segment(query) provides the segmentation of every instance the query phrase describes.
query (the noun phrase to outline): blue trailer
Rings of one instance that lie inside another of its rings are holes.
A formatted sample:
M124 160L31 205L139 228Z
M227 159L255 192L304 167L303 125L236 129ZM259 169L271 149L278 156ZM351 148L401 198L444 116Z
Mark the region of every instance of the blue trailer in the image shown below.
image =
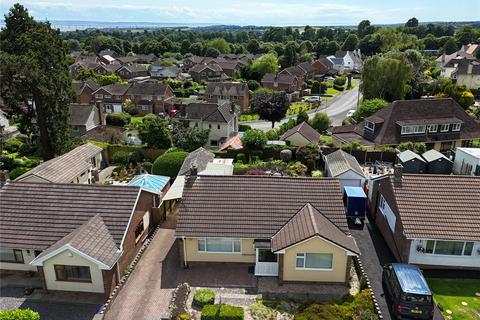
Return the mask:
M346 211L346 215L348 219L353 219L355 224L361 224L365 218L367 199L366 195L361 187L357 187L345 186L344 189L343 200Z

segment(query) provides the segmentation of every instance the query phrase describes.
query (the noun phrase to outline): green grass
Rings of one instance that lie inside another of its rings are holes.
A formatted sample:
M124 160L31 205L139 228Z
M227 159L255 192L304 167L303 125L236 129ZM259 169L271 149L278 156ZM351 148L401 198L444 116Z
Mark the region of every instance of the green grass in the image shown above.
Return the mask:
M445 319L458 320L480 319L480 297L475 295L475 293L480 293L480 280L476 279L450 279L428 278L427 281L434 295L435 302L440 306ZM462 302L467 302L467 306L462 305ZM447 313L447 309L451 311L451 314Z
M317 107L315 104L307 103L293 102L295 103L292 103L287 111L287 115L294 115L299 113L303 111L309 111L309 110L317 108Z
M332 87L329 88L327 88L326 94L335 95L337 95L341 92L337 90Z
M480 147L480 139L474 139L472 142L472 147Z

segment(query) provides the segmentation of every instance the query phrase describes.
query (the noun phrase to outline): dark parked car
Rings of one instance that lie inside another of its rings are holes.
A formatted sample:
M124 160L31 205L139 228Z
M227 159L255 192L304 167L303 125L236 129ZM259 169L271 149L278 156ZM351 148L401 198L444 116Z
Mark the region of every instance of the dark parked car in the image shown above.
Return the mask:
M382 278L385 289L386 298L392 307L392 314L395 319L433 319L434 305L431 292L427 283L421 271L417 266L408 264L392 263L384 266Z

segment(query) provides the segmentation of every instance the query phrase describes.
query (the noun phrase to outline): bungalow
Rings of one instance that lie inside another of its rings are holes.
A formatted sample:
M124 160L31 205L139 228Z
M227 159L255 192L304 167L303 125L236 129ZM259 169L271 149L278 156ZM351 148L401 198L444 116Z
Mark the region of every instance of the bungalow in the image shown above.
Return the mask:
M153 209L157 205L150 193L137 187L66 184L50 183L12 182L0 188L0 270L8 270L37 272L42 280L43 288L48 291L64 291L98 293L108 297L120 280L124 271L130 264L141 247L144 240L159 221Z
M139 64L135 65L123 65L114 72L118 75L123 79L130 79L138 77L145 77L149 75L149 73L148 68L143 65Z
M240 106L242 111L247 111L249 106L249 92L248 87L246 83L234 82L210 82L206 86L204 95L207 102L212 103L217 103L221 102L226 101L233 103Z
M425 143L428 149L434 149L441 152L447 151L462 146L468 146L473 139L480 138L480 124L467 114L459 104L450 98L437 99L399 100L392 102L389 106L378 111L358 124L345 126L334 127L332 130L333 144L338 147L343 144L355 142L367 147L382 146L395 146L403 142L418 142Z
M317 144L319 141L321 135L313 128L306 122L303 122L285 132L280 138L281 141L288 141L291 145L299 147L305 146L309 144Z
M359 187L363 187L366 181L366 177L363 171L356 158L340 149L325 156L324 155L325 168L326 176L331 177L338 178L342 193L345 186Z
M480 204L480 177L445 175L417 175L403 174L401 165L396 165L394 169L394 175L389 175L377 180L377 185L373 211L376 223L389 247L399 262L417 264L423 268L444 269L468 269L480 271Z
M83 135L88 131L100 125L101 123L98 107L91 105L74 104L69 106L69 123L72 128L72 136L79 136Z
M129 98L134 104L138 114L144 115L152 113L156 114L161 113L165 113L173 108L173 104L169 103L175 95L171 87L167 84L157 83L159 82L151 83L146 82L144 83L133 83L125 93L124 98L125 99Z
M99 178L95 176L98 169L100 169L102 160L102 148L98 147L92 144L88 143L75 148L61 156L52 159L42 163L15 179L15 181L28 182L60 183L93 184Z
M349 235L338 180L328 178L322 179L258 176L187 176L175 235L180 241L181 258L185 267L194 267L197 262L222 263L240 263L253 267L254 275L276 277L279 283L316 282L344 284L348 282L352 256L359 256L359 250L353 237Z

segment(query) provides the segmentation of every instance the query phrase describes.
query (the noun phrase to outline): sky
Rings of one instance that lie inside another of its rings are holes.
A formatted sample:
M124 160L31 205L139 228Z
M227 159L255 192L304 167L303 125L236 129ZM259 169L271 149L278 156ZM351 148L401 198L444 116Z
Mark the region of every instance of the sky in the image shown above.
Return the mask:
M62 20L85 21L120 22L188 23L199 23L247 25L311 25L315 26L328 25L357 25L361 20L368 19L374 24L403 23L413 16L417 17L421 21L480 21L480 0L459 0L455 1L447 0L358 0L354 1L338 0L289 0L127 0L25 0L19 2L29 9L30 13L38 20ZM13 4L20 1L0 0L0 10L5 14Z

